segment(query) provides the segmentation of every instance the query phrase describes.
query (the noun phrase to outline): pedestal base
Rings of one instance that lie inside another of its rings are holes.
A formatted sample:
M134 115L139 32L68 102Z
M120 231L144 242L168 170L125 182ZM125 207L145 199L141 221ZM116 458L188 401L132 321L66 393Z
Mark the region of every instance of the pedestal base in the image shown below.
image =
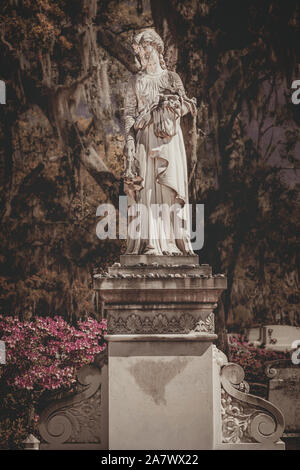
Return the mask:
M111 267L106 275L96 274L94 287L102 314L108 318L109 388L109 450L193 450L216 449L282 449L282 443L278 443L284 429L284 422L281 412L269 402L249 394L242 367L236 364L228 364L226 358L213 344L215 337L213 311L222 292L226 287L225 275L212 275L209 265L199 265L195 257L158 257L131 255L121 257L120 262Z
M158 449L162 450L183 449L212 449L214 445L214 413L213 394L214 388L212 339L194 335L188 338L183 335L174 335L170 338L150 336L149 337L115 338L109 336L109 449Z
M284 424L280 411L270 403L258 397L248 394L243 371L239 365L227 363L226 357L212 343L216 335L202 333L186 335L108 335L109 369L109 450L268 450L284 450L285 446L279 439L283 432Z
M257 451L258 450L281 450L281 451L285 450L285 444L284 442L280 440L279 442L273 443L267 442L269 443L247 443L243 442L237 443L226 443L228 444L222 443L217 445L214 449L215 450L253 450Z

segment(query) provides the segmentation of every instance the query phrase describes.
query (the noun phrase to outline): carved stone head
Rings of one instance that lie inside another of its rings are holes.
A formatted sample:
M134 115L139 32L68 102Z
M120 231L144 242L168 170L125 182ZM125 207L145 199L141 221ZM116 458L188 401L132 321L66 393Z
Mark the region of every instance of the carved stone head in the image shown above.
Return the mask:
M166 67L165 62L163 56L164 48L164 44L161 38L154 29L148 29L139 33L134 37L132 45L134 51L139 62L140 68L143 70L152 54L158 54L161 67L165 69Z

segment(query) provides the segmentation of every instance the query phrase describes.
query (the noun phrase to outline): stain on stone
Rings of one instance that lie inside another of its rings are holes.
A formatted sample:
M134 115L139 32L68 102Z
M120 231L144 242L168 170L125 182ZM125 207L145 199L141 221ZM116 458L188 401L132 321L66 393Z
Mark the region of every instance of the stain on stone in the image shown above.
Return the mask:
M128 369L143 392L150 396L157 405L162 404L166 404L165 393L167 384L179 374L182 372L188 363L188 359L184 358L177 358L170 361L162 360L160 362L151 360L140 360Z

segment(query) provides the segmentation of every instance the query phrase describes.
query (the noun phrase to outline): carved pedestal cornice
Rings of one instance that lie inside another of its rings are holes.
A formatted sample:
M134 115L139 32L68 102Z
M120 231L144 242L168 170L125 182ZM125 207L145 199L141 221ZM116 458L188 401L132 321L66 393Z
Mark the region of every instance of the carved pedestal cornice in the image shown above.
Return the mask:
M196 256L181 257L161 256L161 257L125 255L121 257L121 263L115 263L106 274L94 274L94 287L101 312L108 320L108 335L135 334L167 334L214 333L214 320L213 311L222 292L226 287L226 278L223 274L213 276L209 265L198 265Z

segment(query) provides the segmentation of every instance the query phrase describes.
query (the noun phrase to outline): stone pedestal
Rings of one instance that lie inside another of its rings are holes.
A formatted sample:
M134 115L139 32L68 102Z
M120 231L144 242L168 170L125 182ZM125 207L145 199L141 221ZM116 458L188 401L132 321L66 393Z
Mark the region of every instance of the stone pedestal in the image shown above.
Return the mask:
M97 294L99 308L108 321L109 387L109 449L143 450L158 449L163 450L237 448L253 448L278 447L277 442L283 430L283 421L279 411L270 405L266 414L260 411L265 407L256 396L251 402L250 395L241 390L246 387L243 378L243 371L239 366L227 363L226 357L216 349L212 342L217 338L214 332L214 309L221 293L226 287L225 275L213 275L208 265L199 265L197 256L161 256L125 255L104 275L96 274L94 287ZM234 416L237 405L240 413ZM238 404L233 408L234 400Z
M109 385L110 389L109 408L109 449L209 449L213 447L214 424L213 419L213 354L211 334L204 338L201 334L185 338L181 335L161 335L157 338L153 335L139 337L134 335L122 336L109 336Z

